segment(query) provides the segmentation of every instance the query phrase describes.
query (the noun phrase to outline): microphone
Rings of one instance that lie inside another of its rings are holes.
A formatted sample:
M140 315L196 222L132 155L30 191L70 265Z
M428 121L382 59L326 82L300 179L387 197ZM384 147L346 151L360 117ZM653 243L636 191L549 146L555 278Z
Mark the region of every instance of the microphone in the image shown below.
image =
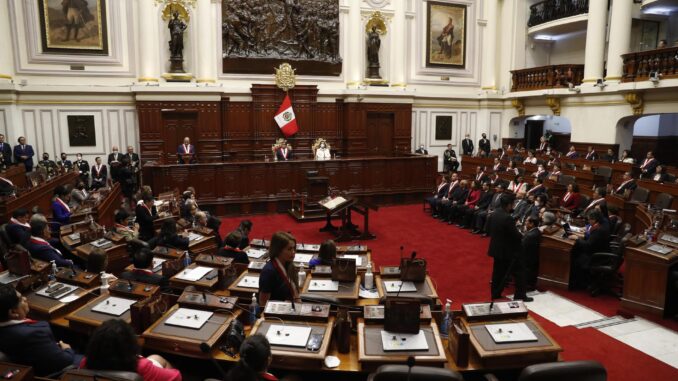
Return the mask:
M217 369L219 372L222 378L222 380L226 380L227 376L227 375L223 368L221 367L212 354L211 348L207 343L203 342L200 345L200 349L202 353L206 354Z
M415 364L415 357L413 356L408 356L406 364L407 364L408 368L408 372L406 380L409 381L411 380L411 375L412 369Z
M203 303L207 303L207 299L206 294L203 290L202 295L203 299Z
M135 288L134 287L130 280L127 280L128 284L128 290L131 291Z

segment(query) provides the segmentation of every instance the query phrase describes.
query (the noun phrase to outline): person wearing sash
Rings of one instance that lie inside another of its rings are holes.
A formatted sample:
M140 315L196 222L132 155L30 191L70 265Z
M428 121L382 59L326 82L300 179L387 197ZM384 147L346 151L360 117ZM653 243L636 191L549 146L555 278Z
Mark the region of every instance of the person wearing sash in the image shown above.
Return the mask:
M190 164L195 163L195 155L196 153L195 148L190 142L190 138L186 136L183 140L183 144L179 145L177 150L178 164Z
M68 203L70 200L70 194L65 186L61 185L56 188L54 192L55 196L52 203L53 221L60 223L61 225L65 225L70 223L70 217L72 213Z
M233 258L235 263L249 264L249 259L247 255L244 251L239 248L242 238L242 234L238 230L234 230L228 234L224 241L224 246L220 248L217 254L226 257Z
M35 220L30 222L31 230L31 238L25 243L25 247L34 258L47 262L54 261L58 267L73 267L74 265L73 261L66 259L60 251L54 247L47 241L52 236L47 221Z
M581 202L581 196L579 192L579 186L575 183L570 183L567 187L567 193L563 197L561 201L561 207L570 211L573 211L579 209Z
M10 220L5 228L10 240L12 244L23 244L30 239L31 233L30 234L31 228L29 224L30 215L27 209L23 208L19 208L14 211Z
M299 301L298 278L298 271L293 261L295 256L296 246L296 239L289 233L278 231L272 237L269 249L269 261L262 270L259 282L259 305L263 308L269 300L286 301Z
M640 167L641 173L641 178L652 178L652 175L655 173L658 162L654 156L653 151L648 151L646 157L646 158L643 162Z
M149 240L155 236L155 230L153 222L157 217L157 212L154 213L154 202L153 197L149 194L144 194L141 201L137 205L135 211L136 222L139 224L139 233L138 238L145 241Z
M95 162L97 163L92 166L91 170L92 180L91 189L96 190L100 188L105 187L107 182L108 174L106 165L102 164L102 161L100 157L96 157Z

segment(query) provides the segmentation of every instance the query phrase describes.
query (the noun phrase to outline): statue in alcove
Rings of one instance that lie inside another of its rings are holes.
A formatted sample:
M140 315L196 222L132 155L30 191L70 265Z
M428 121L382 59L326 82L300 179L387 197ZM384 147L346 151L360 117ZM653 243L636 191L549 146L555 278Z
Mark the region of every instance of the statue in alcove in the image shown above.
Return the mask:
M374 25L371 30L368 34L367 49L368 69L368 78L375 79L381 79L379 72L380 68L379 57L379 52L381 41L376 25Z
M178 11L174 11L168 25L171 37L169 42L170 58L171 65L170 72L175 73L184 73L183 64L183 50L184 46L183 39L183 35L188 25L180 19Z

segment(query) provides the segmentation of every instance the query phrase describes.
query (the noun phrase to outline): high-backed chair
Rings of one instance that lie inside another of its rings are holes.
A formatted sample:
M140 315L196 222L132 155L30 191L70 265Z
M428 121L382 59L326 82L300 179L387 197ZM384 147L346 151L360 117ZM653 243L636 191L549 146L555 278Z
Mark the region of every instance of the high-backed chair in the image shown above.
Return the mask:
M602 176L606 179L606 183L609 183L612 173L612 168L604 166L599 166L601 167L597 167L596 172L597 174Z
M4 353L0 351L0 362L11 362L9 357Z
M636 187L631 196L630 200L636 202L643 203L647 202L649 195L649 190L646 188L640 187Z
M558 184L567 186L568 185L574 183L575 183L576 179L575 177L571 175L567 175L561 174L558 180Z
M106 381L143 381L143 378L138 374L134 372L120 371L91 370L87 369L73 369L65 372L61 378L61 381L85 381L89 380Z
M622 278L619 273L619 269L623 263L624 259L623 255L625 246L623 242L610 242L610 252L603 252L593 253L591 257L590 268L591 275L590 294L594 297L602 293L609 293L620 299L623 283Z
M461 374L455 371L449 369L429 367L419 366L412 366L409 380L426 381L463 381L463 378ZM407 365L382 365L374 372L368 376L367 381L404 381L408 380L409 369Z
M660 193L657 197L655 201L655 208L660 209L658 210L664 209L668 209L671 205L673 200L673 196L667 193Z
M570 381L574 380L581 381L607 381L607 373L604 367L598 361L573 361L571 362L561 362L537 364L526 367L521 373L518 380L521 381Z

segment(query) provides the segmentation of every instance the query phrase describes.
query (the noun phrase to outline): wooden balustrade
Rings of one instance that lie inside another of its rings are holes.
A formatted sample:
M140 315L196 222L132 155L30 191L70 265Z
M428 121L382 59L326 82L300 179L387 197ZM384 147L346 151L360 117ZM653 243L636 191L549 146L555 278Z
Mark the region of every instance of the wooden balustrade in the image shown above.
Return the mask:
M570 83L574 86L580 85L583 78L584 65L576 64L565 64L561 65L552 65L516 70L511 70L512 78L512 92L554 88L567 88Z
M530 6L530 16L528 20L528 27L532 27L543 23L577 15L588 13L589 0L545 0Z
M622 55L623 61L623 73L622 82L629 82L649 80L651 73L656 72L661 75L660 78L678 78L678 47L671 47L667 48L657 49L639 52L630 53Z

